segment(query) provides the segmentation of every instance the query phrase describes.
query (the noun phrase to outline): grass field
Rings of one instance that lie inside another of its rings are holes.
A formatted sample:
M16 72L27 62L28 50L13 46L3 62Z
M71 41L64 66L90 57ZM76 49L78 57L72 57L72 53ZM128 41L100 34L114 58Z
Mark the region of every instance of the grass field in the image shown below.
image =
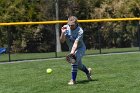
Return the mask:
M0 64L0 93L140 93L140 53L134 53L132 54L120 54L93 56L85 56L83 59L83 63L88 66L86 67L90 67L93 69L93 73L92 78L93 76L93 81L88 82L84 73L80 71L78 71L77 84L73 86L66 85L68 84L66 83L70 80L71 74L70 76L71 70L70 64L66 63L64 59L56 59L44 61L27 62L6 64ZM47 68L51 68L53 69L53 73L49 74L45 73Z
M39 59L43 59L52 58L56 57L56 52L48 52L46 53L14 53L10 55L11 61L20 60L26 60ZM101 52L102 54L109 53L114 53L127 52L131 52L140 51L139 48L140 47L132 47L128 48L116 48L102 49ZM100 50L98 49L89 49L91 50L86 50L86 54L89 55L93 55L93 54L95 55L100 53ZM0 56L0 62L8 62L9 60L9 55L7 54L3 54L1 55ZM57 53L57 57L62 57L66 56L69 52L68 51L66 52L62 51L64 52L61 52Z

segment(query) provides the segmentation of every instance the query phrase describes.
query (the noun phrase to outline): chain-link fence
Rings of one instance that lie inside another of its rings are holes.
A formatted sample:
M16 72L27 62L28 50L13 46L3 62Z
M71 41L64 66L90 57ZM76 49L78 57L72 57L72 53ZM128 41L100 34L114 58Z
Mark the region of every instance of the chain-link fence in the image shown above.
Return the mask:
M60 45L61 49L60 52L56 52L57 45L56 40L57 36L56 35L56 31L55 27L57 27L53 24L49 25L40 24L40 25L35 24L37 25L21 25L5 26L1 26L0 33L0 48L4 48L7 50L6 51L0 54L0 62L5 62L9 61L22 60L43 59L51 58L62 57L66 56L69 52L68 51L68 47L65 43ZM139 51L140 49L140 26L139 21L131 21L127 20L129 21L102 22L86 23L80 23L80 26L83 28L84 32L84 41L85 43L87 48L86 55L95 54L109 53L120 52L130 52ZM63 24L58 25L61 27ZM61 35L59 34L58 38ZM61 33L61 31L58 32Z

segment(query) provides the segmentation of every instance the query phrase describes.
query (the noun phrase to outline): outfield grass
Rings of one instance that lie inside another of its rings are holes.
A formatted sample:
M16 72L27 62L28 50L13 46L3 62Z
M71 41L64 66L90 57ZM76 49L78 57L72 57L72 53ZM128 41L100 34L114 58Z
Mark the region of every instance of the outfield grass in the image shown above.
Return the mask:
M60 52L56 54L55 52L43 53L18 53L12 54L10 55L11 61L21 60L25 60L40 59L52 58L56 57L57 54L57 57L62 57L66 56L69 52L68 51L66 52ZM102 54L106 53L110 53L123 52L128 52L139 51L139 48L137 47L133 47L129 48L116 48L102 49L101 52ZM94 49L89 49L91 50L86 50L86 54L88 55L99 54L100 52L100 50ZM0 62L8 62L9 61L9 57L8 54L3 54L1 55L0 56Z
M44 61L34 62L15 63L7 64L0 64L0 93L139 93L140 91L140 53L137 53L133 54L122 54L116 55L96 56L87 56L83 58L83 63L88 66L92 68L94 73L93 72L92 78L93 76L93 81L87 82L85 74L80 71L78 72L77 83L76 85L72 86L67 85L67 83L70 79L70 64L66 63L64 59L57 59ZM49 74L45 73L47 68L51 68L53 69L53 73Z

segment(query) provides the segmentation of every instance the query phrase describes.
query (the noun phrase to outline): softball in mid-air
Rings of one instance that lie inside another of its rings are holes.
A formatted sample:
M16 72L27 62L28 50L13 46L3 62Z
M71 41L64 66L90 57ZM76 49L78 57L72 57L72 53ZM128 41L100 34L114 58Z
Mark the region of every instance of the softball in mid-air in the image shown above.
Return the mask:
M52 73L52 69L50 68L49 68L45 71L49 74Z

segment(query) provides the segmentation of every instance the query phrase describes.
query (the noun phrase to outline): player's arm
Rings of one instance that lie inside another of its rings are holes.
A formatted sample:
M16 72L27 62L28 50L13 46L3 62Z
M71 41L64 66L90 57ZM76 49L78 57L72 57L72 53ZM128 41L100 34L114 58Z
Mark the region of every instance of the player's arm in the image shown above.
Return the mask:
M63 32L62 31L60 38L60 42L63 43L65 42L65 36Z
M60 42L63 43L64 43L66 39L65 34L67 28L66 27L62 27L61 29Z
M75 40L72 48L70 54L74 54L78 46L78 42L81 40L82 40L83 35L83 31L82 28L79 32L77 37L76 40Z
M75 41L71 50L70 54L74 54L77 48L78 44L78 40L75 40Z

